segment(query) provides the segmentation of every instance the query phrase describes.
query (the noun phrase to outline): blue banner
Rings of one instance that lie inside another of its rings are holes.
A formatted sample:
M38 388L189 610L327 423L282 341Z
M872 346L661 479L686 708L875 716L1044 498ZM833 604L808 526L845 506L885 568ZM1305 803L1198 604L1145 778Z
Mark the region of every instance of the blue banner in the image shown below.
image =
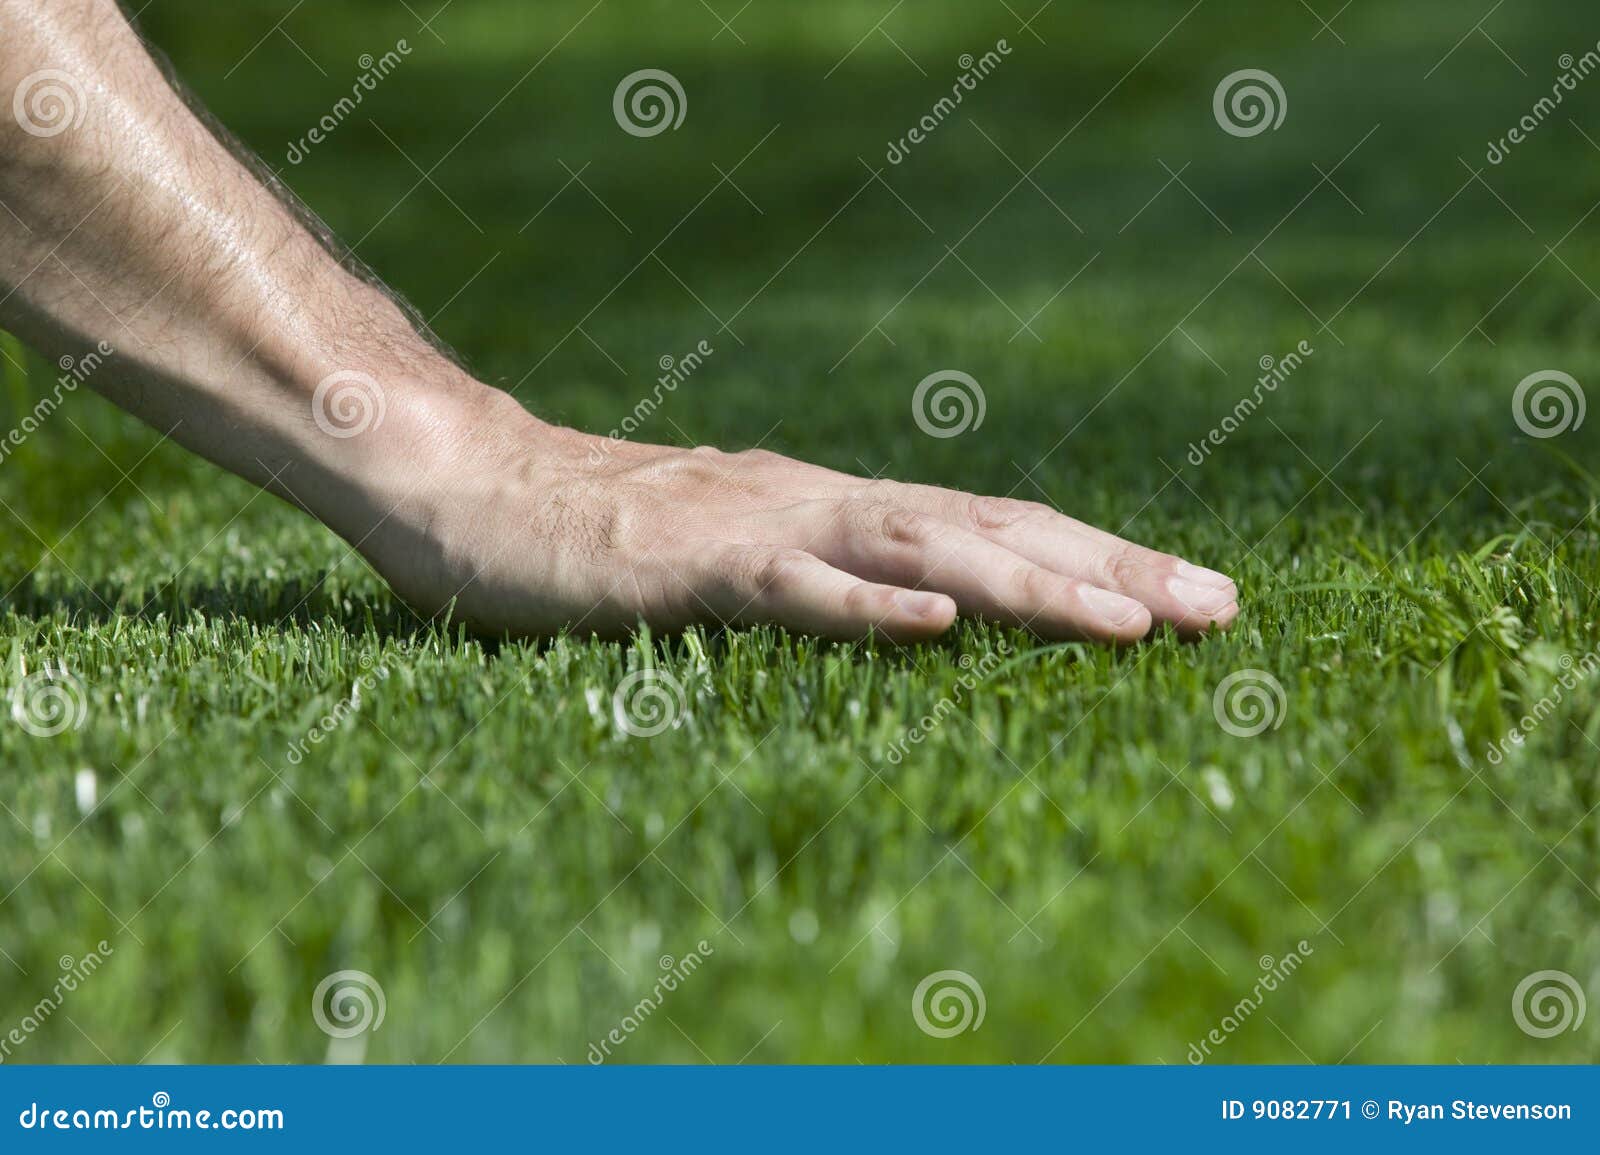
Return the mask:
M1314 1151L1431 1149L1447 1141L1453 1150L1505 1150L1507 1143L1576 1144L1593 1151L1600 1134L1595 1067L737 1067L653 1068L503 1067L0 1067L0 1150L40 1150L83 1145L162 1149L197 1144L215 1149L228 1142L312 1151L493 1143L530 1147L712 1152L915 1149L970 1153L1017 1140L1058 1150L1088 1143L1172 1143Z

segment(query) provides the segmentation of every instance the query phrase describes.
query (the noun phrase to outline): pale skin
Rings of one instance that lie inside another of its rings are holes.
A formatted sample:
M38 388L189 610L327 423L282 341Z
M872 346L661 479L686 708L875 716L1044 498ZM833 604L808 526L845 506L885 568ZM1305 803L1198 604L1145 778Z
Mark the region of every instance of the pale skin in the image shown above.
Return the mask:
M1043 504L851 476L760 450L732 453L611 441L543 422L505 393L474 379L420 336L390 296L344 268L286 205L195 117L165 79L112 0L0 0L0 323L50 358L80 357L102 340L116 351L87 384L187 447L304 509L348 540L419 613L446 612L488 634L621 636L638 627L771 623L843 640L874 634L901 643L935 638L962 613L1024 627L1043 637L1130 644L1165 622L1187 637L1228 626L1238 614L1237 587L1227 576L1080 523ZM318 421L350 380L381 395L383 416L358 433ZM44 69L71 77L65 122L51 116ZM21 120L11 109L18 87L36 97Z

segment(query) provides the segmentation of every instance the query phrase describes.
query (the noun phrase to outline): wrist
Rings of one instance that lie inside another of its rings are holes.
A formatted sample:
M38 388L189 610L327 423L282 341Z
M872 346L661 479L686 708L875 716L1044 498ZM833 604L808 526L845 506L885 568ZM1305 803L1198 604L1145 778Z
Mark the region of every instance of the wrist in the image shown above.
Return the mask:
M384 376L336 369L310 385L303 454L313 474L322 480L315 497L298 495L314 515L354 544L380 533L387 538L397 533L413 543L429 536L444 509L458 507L462 491L495 479L526 476L529 469L563 455L562 444L572 433L541 421L504 392L475 380L451 364L446 372L435 365L424 382L402 375Z

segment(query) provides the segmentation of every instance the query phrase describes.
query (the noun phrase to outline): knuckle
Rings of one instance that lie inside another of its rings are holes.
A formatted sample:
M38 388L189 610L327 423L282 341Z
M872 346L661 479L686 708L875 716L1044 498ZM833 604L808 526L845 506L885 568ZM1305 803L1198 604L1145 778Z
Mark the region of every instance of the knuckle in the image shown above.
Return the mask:
M1063 579L1039 567L1033 566L1025 566L1018 569L1012 576L1011 586L1026 600L1036 603L1046 603L1058 597L1062 591Z
M974 495L967 498L966 515L974 527L983 530L1002 530L1038 520L1050 512L1048 508L1037 503L1005 498L998 498Z
M866 583L859 583L847 590L844 596L842 605L845 613L858 617L871 617L888 611L888 592Z
M755 590L765 590L782 591L790 589L797 583L810 558L804 551L792 548L782 548L760 556L753 568Z
M1149 560L1130 550L1125 550L1113 554L1108 561L1106 567L1109 578L1119 586L1126 588L1145 584L1154 575L1154 569Z
M737 603L754 602L767 596L792 590L800 580L804 566L811 559L803 551L791 548L774 549L758 546L743 545L732 547L717 554L710 560L705 573L706 586L720 596Z
M723 472L710 454L701 453L698 448L652 462L642 467L642 472L651 482L707 488L722 478Z
M878 534L891 544L912 548L922 548L929 544L933 535L932 520L918 512L900 507L881 507L876 515Z

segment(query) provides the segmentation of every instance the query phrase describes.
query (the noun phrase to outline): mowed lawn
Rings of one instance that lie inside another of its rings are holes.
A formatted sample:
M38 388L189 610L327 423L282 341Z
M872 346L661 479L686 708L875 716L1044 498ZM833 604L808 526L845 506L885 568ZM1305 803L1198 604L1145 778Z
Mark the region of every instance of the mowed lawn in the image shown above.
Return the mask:
M1514 420L1513 391L1531 373L1558 369L1592 391L1600 370L1600 79L1586 78L1497 166L1484 155L1600 36L1596 14L1555 2L1500 7L1477 34L1459 4L1352 5L1327 30L1301 5L1053 3L1025 29L1005 5L838 0L803 5L700 3L482 0L445 5L308 5L259 0L206 9L153 0L146 29L209 104L482 374L546 417L606 432L652 393L662 358L712 350L633 435L676 444L761 445L844 469L1025 497L1236 575L1244 598L1235 630L1191 645L1165 635L1116 653L965 625L939 644L901 651L741 629L605 645L579 637L495 643L416 620L340 540L79 391L0 463L5 684L19 707L52 668L77 725L50 737L0 725L0 1037L32 1016L68 964L107 944L100 968L14 1044L5 1061L584 1061L615 1028L610 1061L1170 1062L1216 1030L1215 1062L1584 1061L1597 1054L1595 1017L1546 1039L1520 1030L1512 996L1528 974L1558 970L1600 998L1600 717L1583 659L1599 644L1596 420L1536 438ZM619 80L643 67L670 71L688 98L682 126L649 138L622 132L611 104ZM1217 82L1246 67L1271 72L1286 93L1284 123L1252 137L1224 133L1213 113ZM385 997L380 1030L333 1043L311 1010L319 982L344 969L369 974ZM912 414L917 383L950 368L981 384L984 420L954 437L927 436ZM984 994L982 1026L943 1038L919 1029L912 993L934 971L963 971ZM683 687L674 725L649 738L619 728L613 693L641 668ZM402 37L409 53L298 165L287 152ZM884 155L1003 37L1010 52L898 165ZM4 427L17 426L60 371L7 343ZM1209 453L1194 449L1301 341L1310 350ZM1242 671L1269 724L1219 724L1217 688ZM692 951L700 965L641 1018L636 1007ZM1487 751L1537 709L1524 741L1492 761Z

